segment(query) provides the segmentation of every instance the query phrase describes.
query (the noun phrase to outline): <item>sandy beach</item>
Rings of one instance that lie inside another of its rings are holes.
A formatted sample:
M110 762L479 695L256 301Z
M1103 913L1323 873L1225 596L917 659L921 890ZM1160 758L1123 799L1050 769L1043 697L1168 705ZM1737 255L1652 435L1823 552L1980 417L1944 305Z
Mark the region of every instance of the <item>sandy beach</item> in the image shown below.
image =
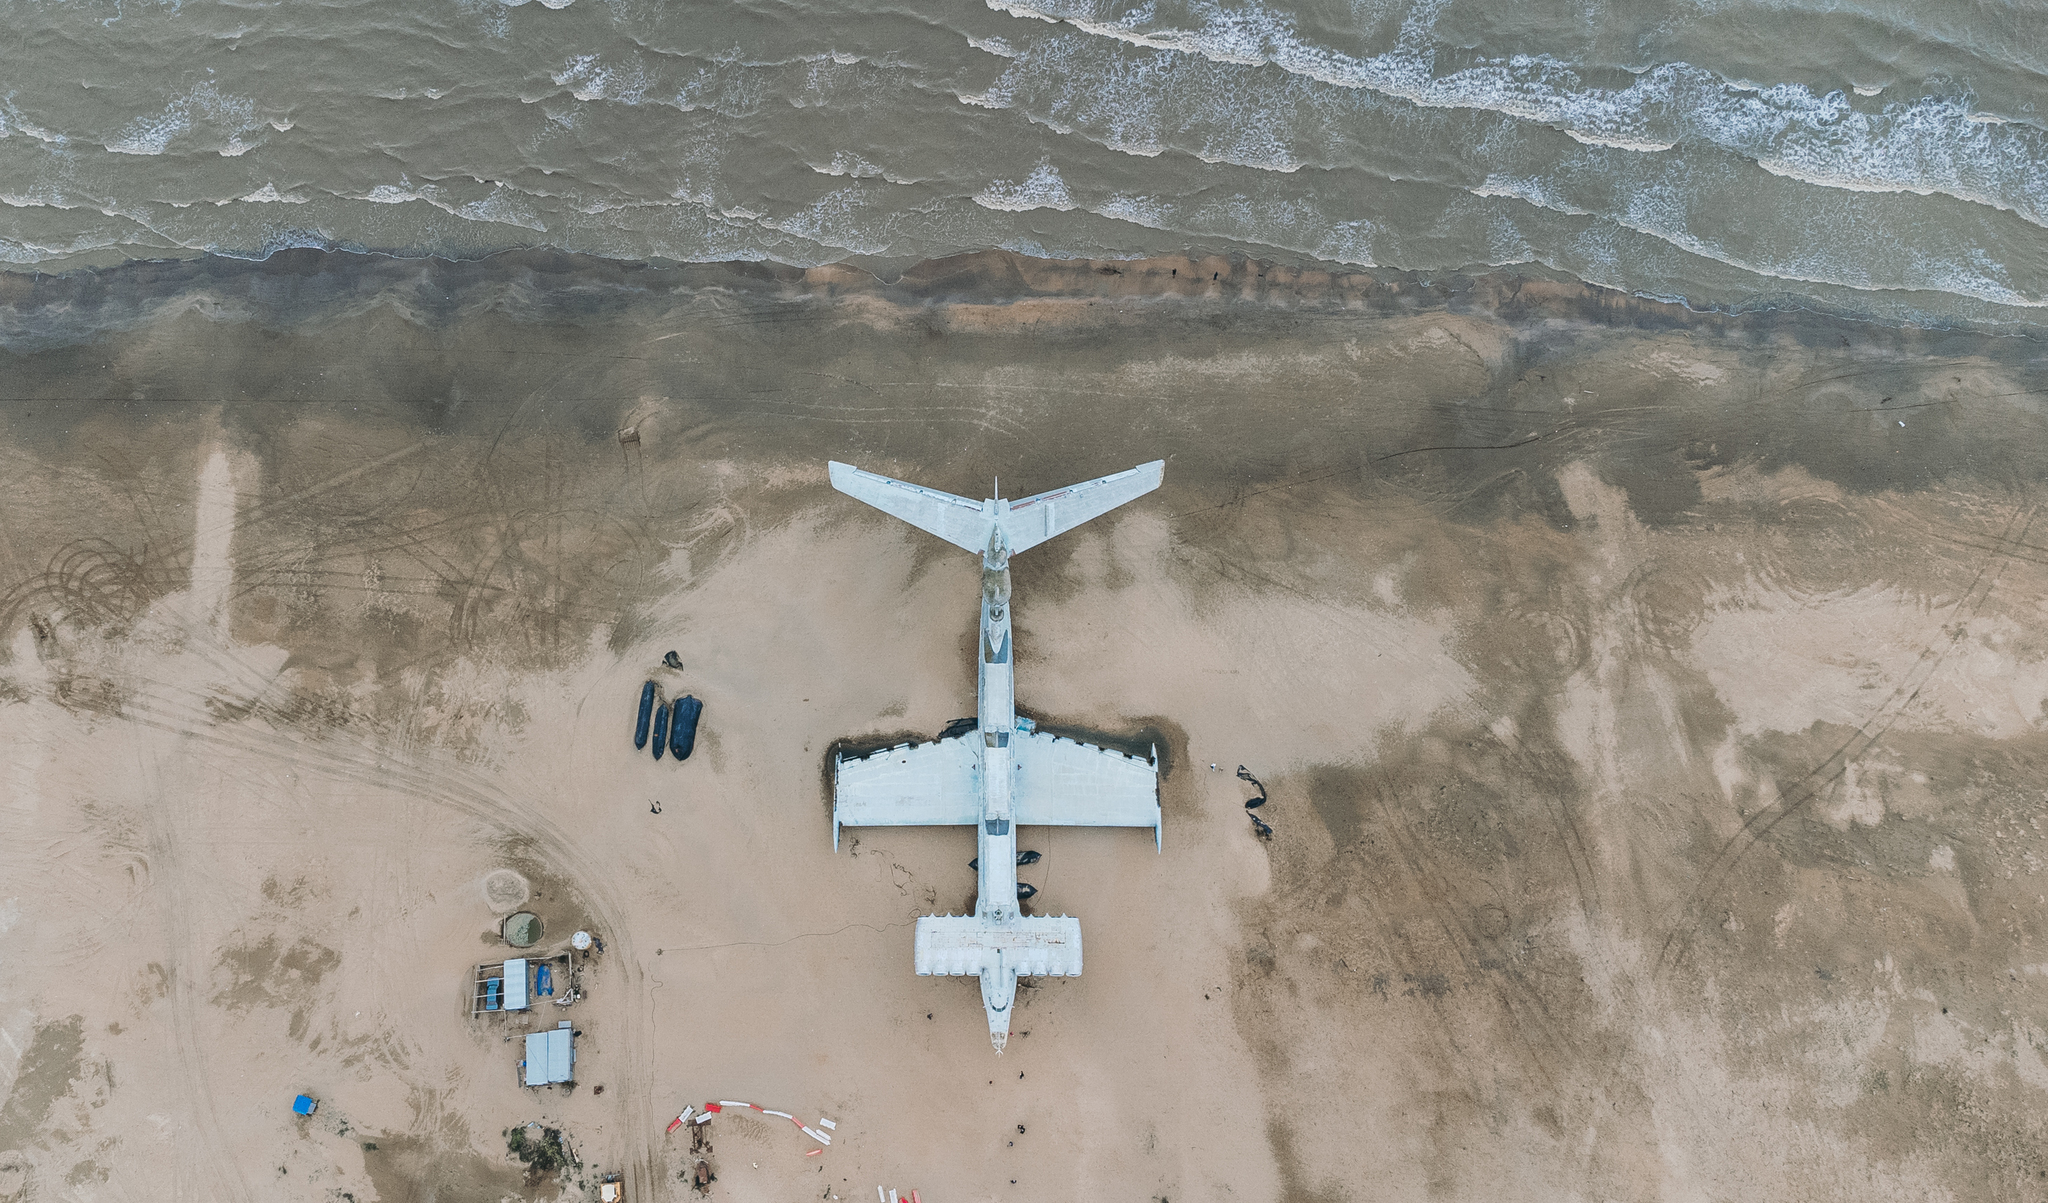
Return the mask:
M0 591L0 1200L595 1200L600 1175L622 1173L629 1201L683 1200L700 1155L722 1200L867 1200L879 1184L928 1201L2027 1199L2048 1198L2048 846L2040 803L2048 782L2048 363L2034 337L1900 329L1807 313L1705 314L1569 283L1305 272L1238 260L1053 263L994 253L928 264L887 282L847 268L638 267L536 252L461 264L310 252L0 279ZM971 904L973 840L963 829L856 829L831 848L831 750L934 734L973 708L977 561L831 490L831 458L967 496L1022 496L1163 457L1162 490L1015 560L1018 706L1043 722L1159 746L1165 847L1144 830L1026 830L1033 913L1081 917L1087 973L1023 988L1008 1051L992 1055L974 983L912 974L911 924ZM552 955L579 929L601 937L573 1007L472 1017L472 971L509 955L485 878L518 873ZM681 765L633 751L634 708L646 679L706 703L696 755ZM838 1123L828 1150L780 1119L721 1113L703 1155L665 1127L684 1107L724 1098ZM579 1034L574 1088L520 1086L516 1039L567 1018ZM507 1153L507 1133L533 1122L565 1133L576 1164L536 1178ZM1242 764L1268 787L1269 842L1247 822Z

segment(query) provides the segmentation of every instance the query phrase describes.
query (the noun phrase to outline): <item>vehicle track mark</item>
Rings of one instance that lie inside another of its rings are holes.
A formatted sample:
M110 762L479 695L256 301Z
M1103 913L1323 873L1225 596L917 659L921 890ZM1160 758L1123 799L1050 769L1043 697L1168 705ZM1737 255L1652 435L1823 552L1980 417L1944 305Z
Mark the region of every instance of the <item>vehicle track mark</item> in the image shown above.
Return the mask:
M1746 818L1740 828L1723 843L1699 881L1688 894L1661 945L1652 976L1661 979L1678 968L1689 954L1700 914L1742 857L1776 826L1802 809L1845 772L1847 766L1880 740L1908 708L1961 640L2008 564L2017 556L2037 511L2030 506L2014 515L1979 566L1970 586L1951 609L1941 635L1927 645L1893 691L1861 725L1832 754L1771 803Z

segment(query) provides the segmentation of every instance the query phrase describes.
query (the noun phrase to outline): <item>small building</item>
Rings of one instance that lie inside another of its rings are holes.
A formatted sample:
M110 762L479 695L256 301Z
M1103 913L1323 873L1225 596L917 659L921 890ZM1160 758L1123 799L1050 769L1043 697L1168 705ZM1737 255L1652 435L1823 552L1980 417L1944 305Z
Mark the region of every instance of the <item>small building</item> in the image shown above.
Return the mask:
M522 1063L524 1086L535 1087L573 1081L574 1050L573 1045L574 1033L568 1021L562 1021L557 1028L529 1034L525 1038L525 1058Z

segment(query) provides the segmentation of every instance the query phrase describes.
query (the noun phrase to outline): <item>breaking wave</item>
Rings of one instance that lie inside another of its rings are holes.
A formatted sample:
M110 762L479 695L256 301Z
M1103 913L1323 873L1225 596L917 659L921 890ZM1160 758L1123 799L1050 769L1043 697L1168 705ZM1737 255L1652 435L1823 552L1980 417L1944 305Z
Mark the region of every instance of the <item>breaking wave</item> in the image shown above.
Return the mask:
M1788 296L1898 317L2032 322L2048 291L2048 135L2033 110L2042 69L1997 13L1945 9L1922 28L1803 13L1805 44L1776 46L1770 32L1791 27L1769 0L1721 0L1701 21L1744 30L1740 43L1642 26L1630 65L1598 61L1594 40L1528 21L1506 0L1361 0L1324 9L1272 0L997 0L929 8L787 1L711 9L699 0L462 0L405 14L348 7L207 11L174 5L49 6L12 14L42 57L0 89L0 262L48 268L202 251L256 257L294 246L369 247L401 254L469 255L536 244L628 259L902 263L989 247L1096 258L1222 252L1426 272L1525 264L1652 296L1723 306Z

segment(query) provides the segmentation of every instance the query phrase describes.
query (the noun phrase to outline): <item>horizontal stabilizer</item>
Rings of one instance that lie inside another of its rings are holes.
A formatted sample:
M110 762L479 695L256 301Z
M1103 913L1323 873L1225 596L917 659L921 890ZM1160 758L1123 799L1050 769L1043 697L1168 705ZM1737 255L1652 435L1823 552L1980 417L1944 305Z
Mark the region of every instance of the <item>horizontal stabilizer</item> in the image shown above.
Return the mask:
M828 463L831 482L836 489L964 549L980 553L989 552L992 534L1000 527L1008 553L1022 552L1159 487L1163 476L1163 460L1013 502L995 498L980 502L872 473L838 462Z
M997 920L974 916L928 916L917 920L915 939L915 968L918 975L962 976L1007 970L1021 976L1079 976L1083 970L1080 924L1077 918L1036 916Z
M964 549L981 554L988 548L995 521L992 507L954 495L867 472L840 462L829 462L829 477L834 488Z
M1019 553L1158 488L1163 480L1163 459L1107 476L1010 503L1000 517L1011 554Z

